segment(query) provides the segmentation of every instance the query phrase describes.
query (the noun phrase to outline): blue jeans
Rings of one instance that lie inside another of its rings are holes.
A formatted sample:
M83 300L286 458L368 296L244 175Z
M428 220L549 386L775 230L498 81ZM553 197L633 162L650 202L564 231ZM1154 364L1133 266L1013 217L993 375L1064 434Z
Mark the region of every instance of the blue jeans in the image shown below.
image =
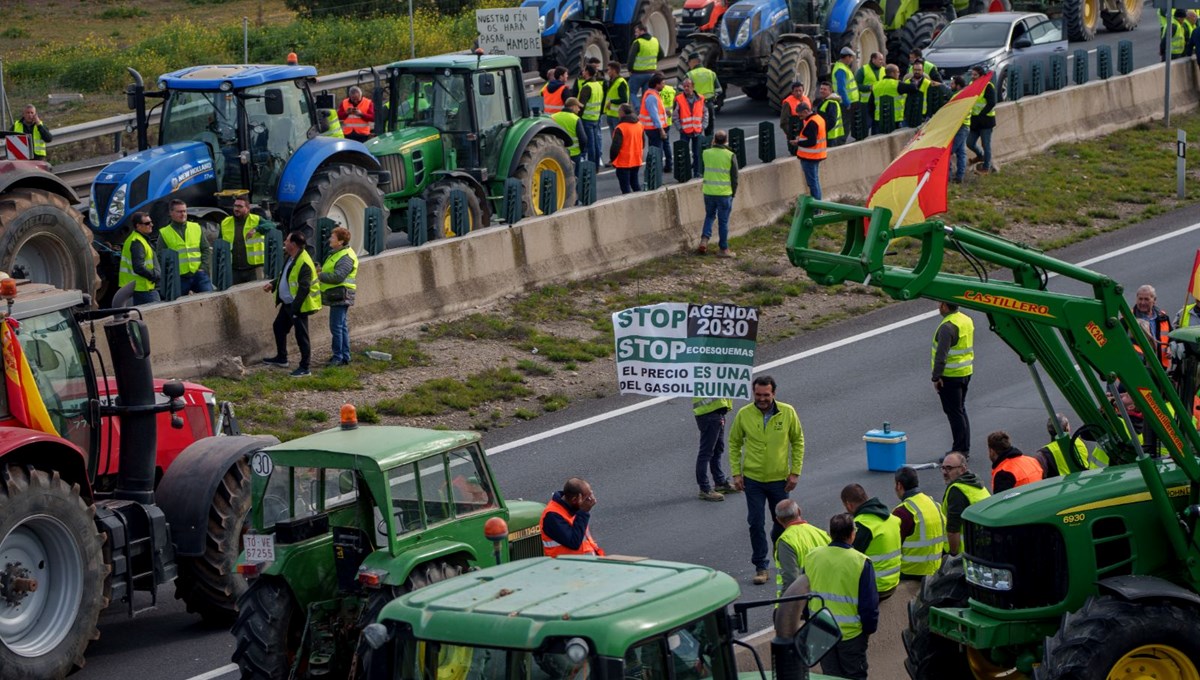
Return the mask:
M602 149L602 145L599 120L593 121L585 121L581 121L587 140L588 149L583 158L591 161L599 167Z
M801 163L806 183L809 189L809 193L814 199L821 200L822 196L821 188L819 178L819 165L820 161L801 159Z
M630 168L615 168L615 172L620 188L621 194L627 194L633 192L640 192L642 189L639 175L642 169L642 165Z
M767 570L772 558L772 548L782 531L782 527L775 521L775 506L781 501L789 497L785 489L786 481L760 482L743 476L744 488L747 505L747 518L752 548L752 562L757 570ZM764 526L765 516L763 510L765 502L771 518L772 525L769 544Z
M709 482L709 472L711 471L713 485L719 487L727 485L729 481L721 468L721 461L724 451L724 418L726 411L722 409L694 417L700 433L699 449L696 464L696 479L701 491L708 492L713 489Z
M992 163L992 156L991 139L994 128L985 128L977 131L973 130L969 133L967 145L973 153L982 158L985 169L990 170L994 169ZM982 140L983 146L982 152L978 148L978 141Z
M141 305L145 305L155 303L161 300L159 293L157 290L134 292L132 298L132 304L136 306Z
M663 156L663 162L662 166L665 174L671 172L672 157L670 149L669 136L664 137L660 128L654 128L645 130L645 146L647 151L651 148L656 147L662 150Z
M733 202L733 196L720 196L704 195L705 217L702 233L703 238L707 239L711 238L712 226L715 217L718 223L719 248L724 250L728 249L728 225Z
M349 305L329 305L330 313L329 324L332 337L332 355L331 360L335 362L347 362L351 361L348 325L348 315Z
M691 134L681 133L681 140L688 142L690 150L692 162L692 177L697 178L702 176L701 146L702 134Z
M969 131L968 126L964 125L959 129L954 138L952 148L952 152L956 162L954 178L961 181L963 178L967 164L967 155L966 142Z
M646 73L632 73L628 79L629 92L630 102L633 108L633 113L636 115L640 112L641 96L654 72L648 72Z
M201 293L213 291L213 287L208 274L205 270L201 269L190 275L181 275L180 280L180 296L184 296L190 293Z

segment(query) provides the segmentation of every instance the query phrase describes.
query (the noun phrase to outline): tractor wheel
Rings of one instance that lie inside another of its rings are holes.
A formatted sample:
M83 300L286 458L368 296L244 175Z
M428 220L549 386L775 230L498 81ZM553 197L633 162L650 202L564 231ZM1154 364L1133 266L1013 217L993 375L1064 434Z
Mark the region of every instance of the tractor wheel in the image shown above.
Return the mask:
M524 188L523 197L524 216L528 217L542 214L540 207L541 183L541 174L545 169L554 172L557 180L557 193L555 197L556 210L574 206L576 199L576 192L574 168L565 144L559 139L548 134L537 134L524 149L514 176L521 181Z
M1100 0L1064 0L1062 7L1063 20L1066 30L1068 40L1072 42L1090 41L1094 38L1099 24Z
M588 29L578 28L573 30L555 46L553 60L559 65L567 68L572 75L581 75L590 58L599 58L602 64L607 64L610 58L611 49L608 40L602 31L595 29Z
M452 224L452 212L451 195L454 190L461 190L466 196L466 201L468 224L468 232L486 226L479 197L468 183L456 180L441 181L430 187L424 195L427 208L427 240L431 241L443 238L451 238L455 236Z
M704 41L695 41L691 42L682 49L679 58L679 62L682 66L688 64L693 55L698 55L702 66L715 70L716 63L719 56L719 50L718 46L706 40Z
M316 233L316 223L319 217L327 217L348 228L351 234L351 246L357 253L365 249L365 208L377 207L383 211L383 224L387 223L388 212L384 204L384 195L363 167L344 164L335 164L318 169L314 174L292 217L293 228L302 231L311 245Z
M845 32L839 34L833 42L831 52L832 58L837 58L842 48L848 46L856 52L861 63L867 63L872 53L884 53L886 49L886 40L884 27L878 13L871 9L861 8L855 14Z
M913 49L925 49L941 30L945 28L948 22L944 14L937 12L918 12L910 17L894 36L893 46L906 63L909 55Z
M235 621L238 600L247 588L246 580L236 572L236 563L242 548L241 543L247 524L251 504L250 471L246 459L239 459L224 475L210 504L204 554L199 556L181 556L177 557L178 575L175 581L175 597L185 603L188 612L199 614L206 623L227 626Z
M964 15L986 13L1011 11L1011 4L1010 0L970 0Z
M1110 32L1119 32L1130 31L1136 28L1139 24L1143 9L1143 3L1136 0L1119 0L1118 5L1118 11L1101 11L1101 19L1106 29Z
M15 188L0 195L0 269L16 278L26 278L36 282L47 283L64 290L75 289L92 295L99 289L100 281L97 272L98 255L92 245L92 237L81 216L62 196L43 190L28 188Z
M813 84L817 82L816 56L808 45L798 42L777 43L770 57L767 74L768 102L772 110L779 111L783 100L790 93L792 82L796 80L802 81L809 92L814 91Z
M1136 603L1108 596L1092 596L1078 611L1065 615L1056 634L1046 640L1042 664L1034 669L1036 680L1089 680L1093 678L1167 678L1179 680L1200 677L1200 640L1195 633L1200 627L1200 612L1196 607L1169 601L1159 601Z
M264 577L257 580L247 589L238 602L239 611L232 630L236 642L231 660L238 665L243 680L287 680L296 653L300 646L306 618L285 582L275 577ZM303 664L297 677L303 677Z
M907 655L905 665L910 677L916 680L939 680L945 678L972 678L968 663L967 654L955 643L932 632L929 625L929 610L934 607L950 607L965 606L968 598L965 575L961 556L946 557L936 574L924 578L918 595L908 605L909 628L901 634Z
M84 652L90 640L98 638L97 621L108 600L104 597L104 583L108 568L102 557L102 538L94 523L94 509L81 497L79 485L68 485L58 474L17 466L0 467L0 680L28 680L32 678L61 678L84 664Z
M650 35L658 40L663 53L667 58L675 54L677 47L677 28L671 5L667 0L642 0L639 13L634 22L645 26Z

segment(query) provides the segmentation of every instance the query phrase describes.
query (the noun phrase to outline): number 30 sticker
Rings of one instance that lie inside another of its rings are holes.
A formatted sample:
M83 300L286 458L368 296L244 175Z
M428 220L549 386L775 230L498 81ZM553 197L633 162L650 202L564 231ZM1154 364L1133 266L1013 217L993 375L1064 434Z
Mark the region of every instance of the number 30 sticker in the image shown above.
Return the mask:
M252 455L250 463L251 471L257 476L266 477L270 476L273 470L273 462L269 454L262 452L257 452Z

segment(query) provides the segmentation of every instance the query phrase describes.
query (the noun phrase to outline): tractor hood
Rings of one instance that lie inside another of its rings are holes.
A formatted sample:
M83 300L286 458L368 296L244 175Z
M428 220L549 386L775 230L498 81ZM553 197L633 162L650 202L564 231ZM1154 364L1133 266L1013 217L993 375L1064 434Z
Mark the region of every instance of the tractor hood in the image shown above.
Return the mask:
M442 169L445 163L441 133L433 126L418 126L380 135L367 141L365 145L370 152L391 175L389 196L398 194L407 197L420 192L427 184L433 173Z
M582 14L582 5L581 0L523 0L521 7L536 7L539 15L539 29L544 37L548 37L557 33L565 19Z
M98 173L91 190L91 207L89 211L89 223L92 229L101 233L114 232L124 226L127 216L136 210L149 210L152 202L166 198L202 184L215 182L214 161L209 147L202 141L174 143L141 151L110 164Z
M736 50L746 48L754 37L755 33L768 30L781 21L786 21L788 16L787 3L783 0L743 0L731 6L722 18L718 32L720 42L723 48ZM757 31L754 27L757 22ZM758 21L754 21L757 15Z

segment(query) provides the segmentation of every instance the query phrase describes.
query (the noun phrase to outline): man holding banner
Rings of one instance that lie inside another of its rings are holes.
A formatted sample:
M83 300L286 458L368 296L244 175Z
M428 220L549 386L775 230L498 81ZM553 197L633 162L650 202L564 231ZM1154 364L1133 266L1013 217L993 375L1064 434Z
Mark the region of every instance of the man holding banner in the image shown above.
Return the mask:
M746 491L747 515L752 548L752 562L757 570L752 582L759 586L768 582L769 548L779 539L782 529L775 517L775 509L779 502L788 498L790 493L797 485L803 463L804 438L802 427L794 407L775 400L776 383L770 375L760 375L754 379L752 386L753 403L743 407L735 416L730 433L730 466L734 488ZM765 531L764 503L771 514L772 528L769 544Z

